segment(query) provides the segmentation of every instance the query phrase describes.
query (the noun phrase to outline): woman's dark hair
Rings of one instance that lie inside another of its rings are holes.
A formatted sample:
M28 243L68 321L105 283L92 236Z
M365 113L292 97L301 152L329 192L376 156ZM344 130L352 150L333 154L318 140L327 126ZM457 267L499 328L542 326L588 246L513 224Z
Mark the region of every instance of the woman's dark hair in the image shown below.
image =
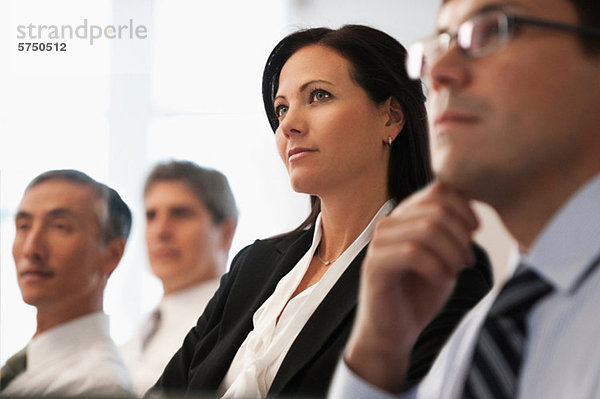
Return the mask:
M432 180L433 174L431 170L425 99L421 82L409 79L405 70L406 50L398 41L382 31L363 25L346 25L336 30L325 28L316 28L298 31L287 36L278 43L270 54L263 73L262 88L263 101L270 124L275 133L279 123L274 110L273 101L278 89L280 72L288 59L297 51L309 45L322 45L335 51L351 63L351 78L366 91L371 99L377 104L381 104L391 97L395 98L401 105L406 121L402 130L392 144L388 173L388 191L391 198L400 201ZM320 210L320 199L311 194L311 212L305 221L290 234L312 227Z

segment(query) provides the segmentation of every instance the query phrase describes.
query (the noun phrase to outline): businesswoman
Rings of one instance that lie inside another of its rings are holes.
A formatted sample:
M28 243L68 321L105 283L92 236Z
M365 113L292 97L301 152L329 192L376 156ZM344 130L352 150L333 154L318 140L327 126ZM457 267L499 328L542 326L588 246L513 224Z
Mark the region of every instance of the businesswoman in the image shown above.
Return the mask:
M223 277L219 289L153 389L157 392L184 394L210 391L227 398L239 397L248 398L280 395L323 396L351 329L356 307L359 271L375 222L386 216L399 201L428 183L432 178L430 163L424 98L420 82L409 80L404 70L405 50L395 39L380 31L365 26L349 25L336 30L318 28L296 32L283 39L270 54L263 75L263 100L279 154L288 173L293 190L311 195L312 210L306 221L294 231L271 239L259 240L244 249L233 259L230 272ZM410 380L416 382L425 374L445 339L459 320L491 287L491 274L485 253L474 246L474 267L466 269L460 277L453 296L440 314L423 332L413 351Z

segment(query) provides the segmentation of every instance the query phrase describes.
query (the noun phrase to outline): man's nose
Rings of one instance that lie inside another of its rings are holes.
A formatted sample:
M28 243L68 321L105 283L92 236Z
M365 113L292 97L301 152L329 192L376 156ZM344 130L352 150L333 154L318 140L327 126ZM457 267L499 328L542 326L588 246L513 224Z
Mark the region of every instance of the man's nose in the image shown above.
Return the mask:
M35 226L30 228L28 232L20 239L16 243L18 246L20 240L21 252L23 256L29 259L43 259L45 255L46 251L46 246L44 229L40 226Z

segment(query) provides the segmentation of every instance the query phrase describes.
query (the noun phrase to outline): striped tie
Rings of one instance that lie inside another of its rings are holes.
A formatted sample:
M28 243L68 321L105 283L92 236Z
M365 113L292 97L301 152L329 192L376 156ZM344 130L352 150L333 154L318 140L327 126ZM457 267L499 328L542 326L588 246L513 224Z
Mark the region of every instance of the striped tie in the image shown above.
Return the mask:
M10 358L8 360L5 365L1 368L0 373L0 391L4 390L12 381L15 378L20 374L26 370L27 361L26 358L26 348L24 348L18 352Z
M467 375L464 389L463 398L469 399L476 398L481 399L485 398L506 399L515 397L517 389L517 382L522 359L523 349L526 338L526 316L536 302L552 291L551 286L545 282L533 271L525 268L507 282L498 295L484 323L474 350L472 363Z
M142 352L145 350L158 330L160 326L161 318L161 312L158 308L151 313L148 321L144 328L142 335Z

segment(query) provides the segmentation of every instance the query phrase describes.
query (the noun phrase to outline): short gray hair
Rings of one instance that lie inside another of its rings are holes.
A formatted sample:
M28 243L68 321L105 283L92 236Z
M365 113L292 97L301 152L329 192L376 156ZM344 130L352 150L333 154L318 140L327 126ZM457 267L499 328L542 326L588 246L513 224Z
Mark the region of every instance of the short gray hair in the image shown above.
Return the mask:
M52 180L61 180L84 186L91 188L98 199L100 199L103 205L103 209L99 217L101 239L105 244L115 238L122 237L127 240L130 232L132 221L132 215L130 209L115 190L106 185L95 180L86 174L80 171L71 169L64 169L62 170L53 170L45 172L39 175L32 180L25 189L25 193L34 187L41 183Z
M157 164L151 171L146 180L144 187L144 197L154 184L161 181L179 181L185 184L205 206L211 215L214 223L219 224L227 219L231 219L237 223L238 217L238 211L235 200L227 179L225 175L217 170L199 166L195 163L190 161L171 160Z

